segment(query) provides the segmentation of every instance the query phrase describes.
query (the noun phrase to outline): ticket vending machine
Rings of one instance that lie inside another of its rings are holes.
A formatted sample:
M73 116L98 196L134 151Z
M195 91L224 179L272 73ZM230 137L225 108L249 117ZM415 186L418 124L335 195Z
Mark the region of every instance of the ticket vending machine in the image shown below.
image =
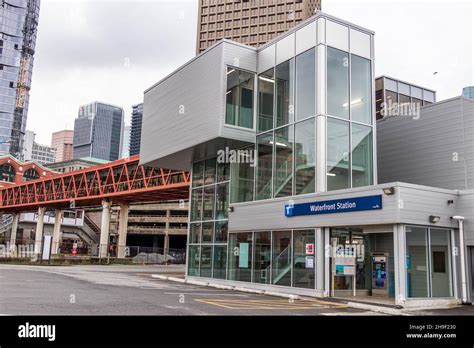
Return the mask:
M389 269L388 265L389 255L388 253L371 253L372 277L372 296L389 297Z

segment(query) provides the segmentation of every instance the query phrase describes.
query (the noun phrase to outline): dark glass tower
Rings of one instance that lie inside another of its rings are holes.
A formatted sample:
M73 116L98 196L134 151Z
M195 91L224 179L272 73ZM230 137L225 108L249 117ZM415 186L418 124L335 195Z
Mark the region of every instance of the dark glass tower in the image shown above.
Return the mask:
M75 121L74 129L73 150L73 155L74 159L90 157L112 161L119 159L121 154L122 144L122 132L124 125L124 110L120 107L98 102L94 102L80 107L78 117Z
M40 0L0 0L0 154L10 154L23 160L23 142L26 129L26 125L35 49L40 4Z
M141 135L142 128L143 110L143 103L132 106L131 130L130 137L130 156L136 155L140 153Z

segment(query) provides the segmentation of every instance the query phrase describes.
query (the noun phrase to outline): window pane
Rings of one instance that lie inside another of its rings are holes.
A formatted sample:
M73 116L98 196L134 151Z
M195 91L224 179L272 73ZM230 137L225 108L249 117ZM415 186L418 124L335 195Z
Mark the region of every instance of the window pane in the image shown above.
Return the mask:
M333 190L348 188L350 179L349 174L349 165L350 161L349 146L349 123L328 117L327 124L327 187L328 191Z
M253 128L253 108L254 100L253 102L254 88L254 75L250 73L244 72L240 72L240 83L241 93L239 122L237 124L238 126L248 128Z
M372 128L360 125L354 124L352 126L352 186L355 187L368 186L373 184L373 155Z
M213 234L214 226L214 222L207 222L202 224L202 243L212 243Z
M216 221L215 224L215 237L214 242L217 243L227 242L228 234L228 221Z
M291 231L273 231L273 242L272 265L272 284L288 286L291 286Z
M226 277L226 269L227 251L227 247L226 245L220 246L221 245L216 245L215 247L214 245L213 264L213 278L221 279L225 279Z
M214 185L212 186L204 187L204 194L203 199L204 197L203 210L203 220L211 220L214 218L215 196L215 187Z
M215 183L216 171L216 157L208 159L205 162L204 182L205 185L207 185Z
M294 110L294 102L293 98L294 86L294 58L278 65L275 70L276 78L276 103L277 107L276 126L277 127L293 122Z
M192 245L190 246L189 246L188 267L188 275L191 276L199 276L200 251L200 246L196 245Z
M259 112L258 131L261 132L269 130L273 128L273 124L274 82L274 70L273 68L259 75L258 84L259 102Z
M316 160L315 145L315 119L313 118L306 121L295 124L295 149L296 157L295 180L295 194L315 193L315 182L316 178L315 171Z
M427 229L419 227L407 227L406 232L407 274L407 297L429 297L428 288L428 274L427 270L428 266L427 261Z
M293 240L294 245L293 248L293 266L294 270L293 283L294 288L295 287L315 289L315 271L316 267L315 262L315 230L308 230L306 231L294 231Z
M348 53L332 48L328 47L327 50L327 88L328 114L347 119L349 118L349 88Z
M451 263L450 256L450 231L448 230L430 228L430 235L431 265L431 275L432 297L449 297L453 296L452 289Z
M351 55L351 104L352 120L368 124L372 124L372 111L371 88L371 65L369 60L353 55Z
M254 74L229 67L227 70L227 81L226 104L226 124L249 128L253 128L253 101L254 79Z
M204 170L204 163L202 160L201 162L197 162L193 164L193 175L192 177L193 187L203 186Z
M313 48L296 57L296 120L300 120L315 115L315 97L316 99L315 83L316 79L315 74L315 48Z
M212 273L212 246L202 246L201 249L201 258L200 277L211 277Z
M201 223L194 223L190 225L190 232L189 243L192 244L199 244L200 242L201 227Z
M237 122L238 117L239 95L239 70L232 68L228 68L227 75L227 81L226 104L226 124L235 125Z
M276 158L274 176L273 180L274 184L274 196L279 197L292 196L293 170L293 126L288 126L275 131L275 154Z
M252 249L252 233L232 233L229 237L229 260L228 279L231 280L244 281L251 282Z
M227 219L228 217L229 199L229 186L226 182L226 184L221 184L216 186L216 206L215 219L218 220Z
M203 195L203 191L202 187L197 189L193 189L192 192L191 201L191 221L197 221L202 220L202 215Z
M230 178L230 164L228 163L218 163L217 166L217 181L219 182L228 181Z
M249 148L240 150L245 154L245 161L239 161L239 163L232 163L231 166L232 173L231 196L231 203L253 201L254 181L254 174L255 160L256 162L254 147Z
M256 188L256 199L268 199L272 197L272 168L273 146L273 133L271 132L263 135L257 136L257 151L258 157L257 166L256 181L257 179Z
M253 282L258 283L263 283L270 284L270 271L271 249L271 232L255 232L255 242L254 246L255 250L254 263L254 275Z

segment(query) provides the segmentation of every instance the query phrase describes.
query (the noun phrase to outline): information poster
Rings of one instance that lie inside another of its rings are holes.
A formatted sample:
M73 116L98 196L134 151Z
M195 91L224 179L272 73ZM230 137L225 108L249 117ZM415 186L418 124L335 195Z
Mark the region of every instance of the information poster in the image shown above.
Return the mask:
M248 267L249 261L248 263L249 257L249 243L240 243L239 258L239 268L248 268Z

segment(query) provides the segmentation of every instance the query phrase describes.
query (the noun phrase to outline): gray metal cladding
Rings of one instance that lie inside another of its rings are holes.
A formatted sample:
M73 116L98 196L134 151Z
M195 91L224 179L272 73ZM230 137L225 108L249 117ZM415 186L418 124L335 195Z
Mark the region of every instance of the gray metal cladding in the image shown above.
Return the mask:
M222 110L222 100L216 97L222 94L222 44L207 51L190 63L181 68L151 89L146 92L144 98L144 110L140 152L142 163L147 163L212 139L218 137L219 120Z
M474 101L460 97L441 102L422 108L420 118L416 119L405 116L393 117L377 122L377 142L379 183L398 181L451 189L465 189L474 188Z
M458 225L448 218L455 213L455 208L447 208L447 199L456 200L458 192L402 183L392 183L383 185L346 190L342 190L302 196L289 197L285 199L277 199L247 203L234 204L234 212L230 213L229 226L229 231L245 231L292 228L306 228L340 226L355 226L403 223L422 225L429 225L429 215L437 215L441 217L441 221L435 225L441 227L450 227L454 228ZM354 197L361 197L382 194L382 210L377 210L340 213L286 217L284 213L284 206L292 199L294 204ZM395 187L396 193L390 196L383 194L383 187Z
M225 104L226 74L226 65L234 66L245 70L256 71L256 51L239 44L226 41L222 41L195 58L146 91L144 98L143 123L140 152L142 164L152 163L159 166L161 158L163 163L169 164L166 158L173 154L188 150L196 146L218 138L223 134L237 140L247 141L251 138L248 131L240 130L224 130ZM177 159L176 168L180 168L186 165ZM189 156L180 156L181 159L189 160Z

